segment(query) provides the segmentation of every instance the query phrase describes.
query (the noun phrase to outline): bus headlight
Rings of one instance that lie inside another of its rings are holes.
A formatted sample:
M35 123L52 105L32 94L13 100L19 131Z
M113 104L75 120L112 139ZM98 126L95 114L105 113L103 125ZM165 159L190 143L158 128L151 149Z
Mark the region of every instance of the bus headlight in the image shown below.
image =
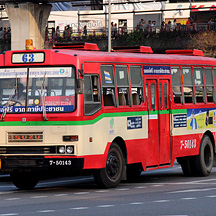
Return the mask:
M58 149L58 151L60 154L64 154L65 152L65 147L64 146L60 146Z
M69 146L66 148L66 152L69 154L73 154L74 152L74 147L73 146Z

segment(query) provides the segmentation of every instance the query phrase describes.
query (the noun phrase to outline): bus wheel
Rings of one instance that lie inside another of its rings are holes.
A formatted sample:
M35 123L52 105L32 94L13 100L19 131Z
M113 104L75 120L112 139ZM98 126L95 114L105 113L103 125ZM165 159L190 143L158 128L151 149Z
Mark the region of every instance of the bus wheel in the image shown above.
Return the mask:
M108 154L106 163L106 167L102 169L96 170L94 173L94 178L97 184L102 187L105 188L113 188L117 186L120 182L122 179L123 173L124 161L123 154L119 146L115 143L113 143L110 148Z
M38 175L36 173L30 172L14 172L10 174L13 184L18 188L24 190L29 190L34 188L37 184L39 180Z
M210 175L213 165L214 161L214 157L213 146L210 138L206 135L205 135L202 140L200 148L199 155L195 156L195 166L196 172L198 176L206 176Z

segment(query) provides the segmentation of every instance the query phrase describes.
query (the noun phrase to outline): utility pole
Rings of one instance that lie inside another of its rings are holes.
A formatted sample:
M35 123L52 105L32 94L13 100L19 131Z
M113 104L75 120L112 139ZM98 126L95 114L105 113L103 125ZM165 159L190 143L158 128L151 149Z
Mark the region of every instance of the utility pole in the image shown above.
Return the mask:
M108 52L110 52L111 48L111 0L109 0L108 13Z

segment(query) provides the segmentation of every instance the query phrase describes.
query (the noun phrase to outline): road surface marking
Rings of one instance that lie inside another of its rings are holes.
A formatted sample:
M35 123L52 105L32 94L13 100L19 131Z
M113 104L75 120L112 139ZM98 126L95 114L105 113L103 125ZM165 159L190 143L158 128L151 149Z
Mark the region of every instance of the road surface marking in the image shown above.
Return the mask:
M88 207L77 207L73 208L69 208L72 210L82 210L90 208Z
M205 196L211 198L216 198L216 195L208 195L210 196Z
M22 198L8 198L4 200L10 201L17 200L21 199Z
M155 200L157 201L152 201L158 203L169 202L171 200Z
M103 190L99 191L94 191L97 193L105 193L110 191L108 190Z
M126 191L131 189L128 188L120 188L115 190L122 191Z
M181 198L181 200L191 200L198 199L193 197L189 197L187 198Z
M114 205L99 205L101 206L96 206L99 208L114 207Z
M36 212L42 213L46 213L55 212L55 210L40 210L42 211L38 211Z
M187 193L196 192L209 191L216 190L216 188L209 188L205 189L193 189L183 190L177 191L167 192L168 194L177 193Z
M33 199L47 198L49 196L32 196L34 197L29 197Z
M144 203L142 202L137 202L133 203L130 203L130 205L142 205Z
M0 214L0 216L12 216L19 215L19 213L9 213L5 214Z
M145 189L147 187L145 186L137 186L139 187L135 187L133 188L140 189Z
M73 194L77 195L81 195L88 194L91 192L77 192Z
M59 197L63 196L67 196L69 194L57 194L53 196Z

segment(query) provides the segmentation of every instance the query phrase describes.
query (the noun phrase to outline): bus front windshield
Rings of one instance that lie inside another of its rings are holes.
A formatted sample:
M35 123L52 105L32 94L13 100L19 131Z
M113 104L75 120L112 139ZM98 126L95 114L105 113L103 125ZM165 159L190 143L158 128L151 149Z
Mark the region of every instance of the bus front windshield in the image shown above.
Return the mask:
M70 112L74 111L75 107L75 69L70 67L50 67L46 68L45 67L41 68L14 68L0 69L0 113L6 112L9 113L20 113L27 112L34 113L43 112L43 109L46 109L46 112Z

